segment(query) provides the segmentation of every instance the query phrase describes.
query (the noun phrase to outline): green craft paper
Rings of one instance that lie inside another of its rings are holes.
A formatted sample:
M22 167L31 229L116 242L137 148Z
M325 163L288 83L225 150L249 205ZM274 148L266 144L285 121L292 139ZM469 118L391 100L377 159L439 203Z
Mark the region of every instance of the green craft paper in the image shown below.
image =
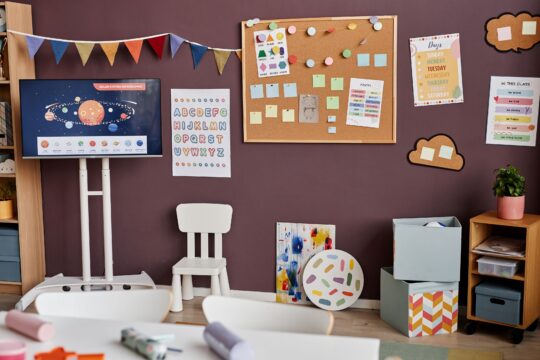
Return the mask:
M325 86L325 75L323 74L316 74L314 75L313 76L313 88L324 88Z
M327 102L327 107L326 105L327 110L339 110L339 97L337 96L329 96L326 98Z
M331 90L337 90L335 91L344 90L343 79L342 77L332 77L331 80Z

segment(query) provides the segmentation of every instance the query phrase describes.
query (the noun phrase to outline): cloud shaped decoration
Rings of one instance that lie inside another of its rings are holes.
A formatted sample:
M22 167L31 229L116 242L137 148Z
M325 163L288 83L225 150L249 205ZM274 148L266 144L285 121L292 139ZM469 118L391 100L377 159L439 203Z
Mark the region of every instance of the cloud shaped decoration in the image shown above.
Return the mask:
M410 163L417 165L427 166L459 171L464 167L465 160L463 156L458 153L457 147L451 137L445 134L437 134L429 139L421 138L416 141L415 148L408 153L408 159Z
M532 15L527 12L522 12L517 15L506 13L502 14L497 17L489 19L486 23L485 27L486 33L485 39L488 44L496 48L498 51L505 52L512 50L516 52L529 49L540 42L540 15Z

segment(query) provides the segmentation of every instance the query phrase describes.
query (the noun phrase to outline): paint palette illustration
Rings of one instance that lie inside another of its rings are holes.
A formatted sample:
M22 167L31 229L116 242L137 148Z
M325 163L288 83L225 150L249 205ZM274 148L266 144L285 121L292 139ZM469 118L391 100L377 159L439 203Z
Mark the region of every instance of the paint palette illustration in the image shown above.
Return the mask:
M308 298L317 306L323 309L335 311L344 309L352 305L358 298L362 291L364 283L364 277L362 269L360 265L355 258L346 252L341 250L325 250L312 257L304 269L303 278L303 287Z

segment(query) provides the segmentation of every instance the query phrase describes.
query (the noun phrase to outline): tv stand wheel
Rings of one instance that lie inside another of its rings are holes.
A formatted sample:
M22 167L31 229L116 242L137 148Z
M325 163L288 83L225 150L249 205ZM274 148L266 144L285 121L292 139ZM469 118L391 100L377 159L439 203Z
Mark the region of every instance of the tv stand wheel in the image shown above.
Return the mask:
M534 332L537 328L538 327L539 319L535 320L531 325L528 326L526 330L530 332Z
M519 344L522 342L524 335L524 330L518 329L512 329L511 334L511 340L513 344Z
M127 284L124 284L123 287L124 290L130 290L131 289L131 285Z
M64 292L69 292L71 289L71 287L66 285L67 286L63 286L62 289Z
M469 321L465 324L464 329L464 330L467 335L471 335L475 333L476 331L477 326L476 322L472 321Z

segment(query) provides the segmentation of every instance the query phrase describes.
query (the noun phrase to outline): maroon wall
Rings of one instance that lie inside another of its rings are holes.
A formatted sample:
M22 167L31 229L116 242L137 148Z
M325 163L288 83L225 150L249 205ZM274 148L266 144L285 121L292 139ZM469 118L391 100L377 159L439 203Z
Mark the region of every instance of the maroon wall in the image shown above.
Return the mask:
M485 145L485 134L490 75L540 76L540 45L524 53L499 53L485 44L483 27L487 19L506 11L540 13L540 1L455 0L451 1L416 0L340 1L243 0L227 1L190 0L144 1L140 0L104 1L47 0L32 1L35 33L42 35L71 39L95 40L120 39L172 31L194 41L217 47L240 47L239 21L255 17L270 19L279 18L364 15L399 15L398 37L397 145L285 144L244 144L242 140L241 73L239 61L232 56L222 77L218 76L212 54L207 53L197 70L193 71L189 47L183 46L173 61L167 56L160 62L145 44L139 65L134 64L125 48L121 48L114 67L110 67L100 49L96 48L86 67L82 67L74 46L70 47L60 65L56 65L48 43L37 55L37 73L39 78L119 78L130 77L161 78L163 123L164 157L155 159L112 159L113 222L115 273L124 274L146 270L157 283L169 283L171 265L185 254L185 244L176 227L174 208L180 202L228 202L234 207L233 230L225 237L224 252L229 261L229 273L232 289L274 291L275 223L279 221L337 224L337 246L356 256L365 271L366 283L362 298L379 298L379 268L392 263L392 218L456 214L465 225L469 217L493 207L495 200L491 193L494 168L510 163L520 168L528 179L527 211L540 213L540 148ZM232 179L171 177L170 88L231 88ZM80 275L80 234L77 160L43 160L42 168L47 274ZM414 108L408 42L409 37L450 33L460 32L465 103L461 104ZM440 132L451 134L467 161L461 173L409 165L405 158L418 137L427 137ZM91 200L92 267L97 275L103 270L100 200ZM99 187L99 161L91 160L90 185ZM469 232L464 228L464 247Z

